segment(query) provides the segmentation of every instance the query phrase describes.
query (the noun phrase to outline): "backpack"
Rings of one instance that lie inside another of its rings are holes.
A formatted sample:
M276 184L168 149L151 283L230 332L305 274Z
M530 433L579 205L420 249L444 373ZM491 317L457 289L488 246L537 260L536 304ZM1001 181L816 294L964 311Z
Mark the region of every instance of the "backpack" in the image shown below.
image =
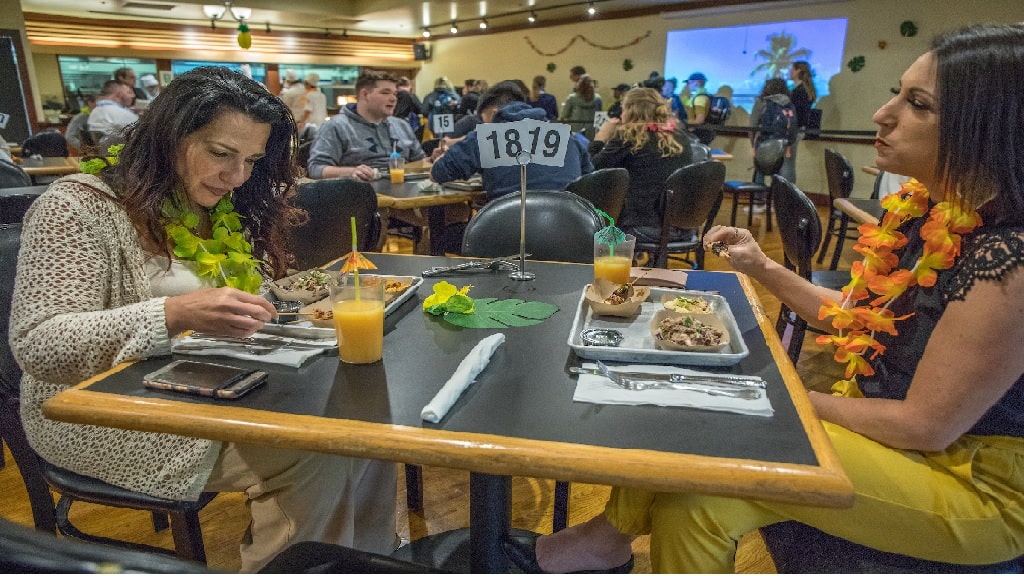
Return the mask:
M791 145L795 142L799 129L795 114L795 106L791 103L783 105L769 99L765 99L765 107L759 121L760 134L757 141L763 141L769 139L785 139Z
M705 121L706 123L719 125L724 124L731 114L731 103L725 96L711 96L709 108Z
M455 109L451 105L453 98L451 94L447 92L444 92L439 94L437 98L433 99L430 111L431 115L438 113L455 113Z

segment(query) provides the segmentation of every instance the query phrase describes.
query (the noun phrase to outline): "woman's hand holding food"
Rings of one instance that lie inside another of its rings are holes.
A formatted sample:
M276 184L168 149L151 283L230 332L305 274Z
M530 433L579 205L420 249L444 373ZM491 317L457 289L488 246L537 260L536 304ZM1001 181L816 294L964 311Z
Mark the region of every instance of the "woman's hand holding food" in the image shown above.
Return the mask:
M735 270L756 277L758 271L763 269L768 258L763 252L748 230L730 226L724 226L716 225L707 232L703 239L705 249L718 256L725 258Z
M266 323L276 317L276 310L270 302L261 296L252 294L230 287L219 288L206 288L167 298L165 302L165 317L169 334L173 335L187 330L191 330L233 337L249 337Z

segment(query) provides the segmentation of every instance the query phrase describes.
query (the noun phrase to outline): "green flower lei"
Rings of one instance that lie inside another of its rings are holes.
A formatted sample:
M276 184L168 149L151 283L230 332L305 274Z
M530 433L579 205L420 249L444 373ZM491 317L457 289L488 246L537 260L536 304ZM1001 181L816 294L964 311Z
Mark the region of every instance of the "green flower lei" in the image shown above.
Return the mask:
M161 207L161 215L165 222L165 230L173 243L172 253L179 259L195 262L197 276L213 278L218 286L227 286L257 294L263 281L259 268L261 261L252 257L252 246L242 232L241 215L236 212L230 197L224 196L210 211L212 238L204 240L191 231L200 224L199 216L187 208L180 208L182 203L167 197ZM79 164L82 173L97 174L108 166L116 166L123 144L108 147L108 157L84 160Z

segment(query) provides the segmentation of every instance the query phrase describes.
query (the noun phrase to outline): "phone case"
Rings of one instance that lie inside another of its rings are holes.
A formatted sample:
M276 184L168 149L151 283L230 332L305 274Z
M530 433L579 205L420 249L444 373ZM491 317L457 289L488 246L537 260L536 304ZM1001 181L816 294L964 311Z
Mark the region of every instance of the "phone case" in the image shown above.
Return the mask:
M267 378L267 373L259 370L239 368L225 365L187 360L177 360L158 370L144 376L144 385L150 388L168 390L201 396L232 399L240 397L265 382Z

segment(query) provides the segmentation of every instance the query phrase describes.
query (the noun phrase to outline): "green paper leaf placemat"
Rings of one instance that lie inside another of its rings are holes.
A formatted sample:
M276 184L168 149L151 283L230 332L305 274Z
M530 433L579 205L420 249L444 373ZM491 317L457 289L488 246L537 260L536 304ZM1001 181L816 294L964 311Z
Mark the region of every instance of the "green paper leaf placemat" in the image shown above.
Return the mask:
M557 306L541 302L512 299L480 298L475 300L474 312L470 314L448 313L443 315L444 319L450 323L465 328L500 328L530 326L538 324L560 310Z

